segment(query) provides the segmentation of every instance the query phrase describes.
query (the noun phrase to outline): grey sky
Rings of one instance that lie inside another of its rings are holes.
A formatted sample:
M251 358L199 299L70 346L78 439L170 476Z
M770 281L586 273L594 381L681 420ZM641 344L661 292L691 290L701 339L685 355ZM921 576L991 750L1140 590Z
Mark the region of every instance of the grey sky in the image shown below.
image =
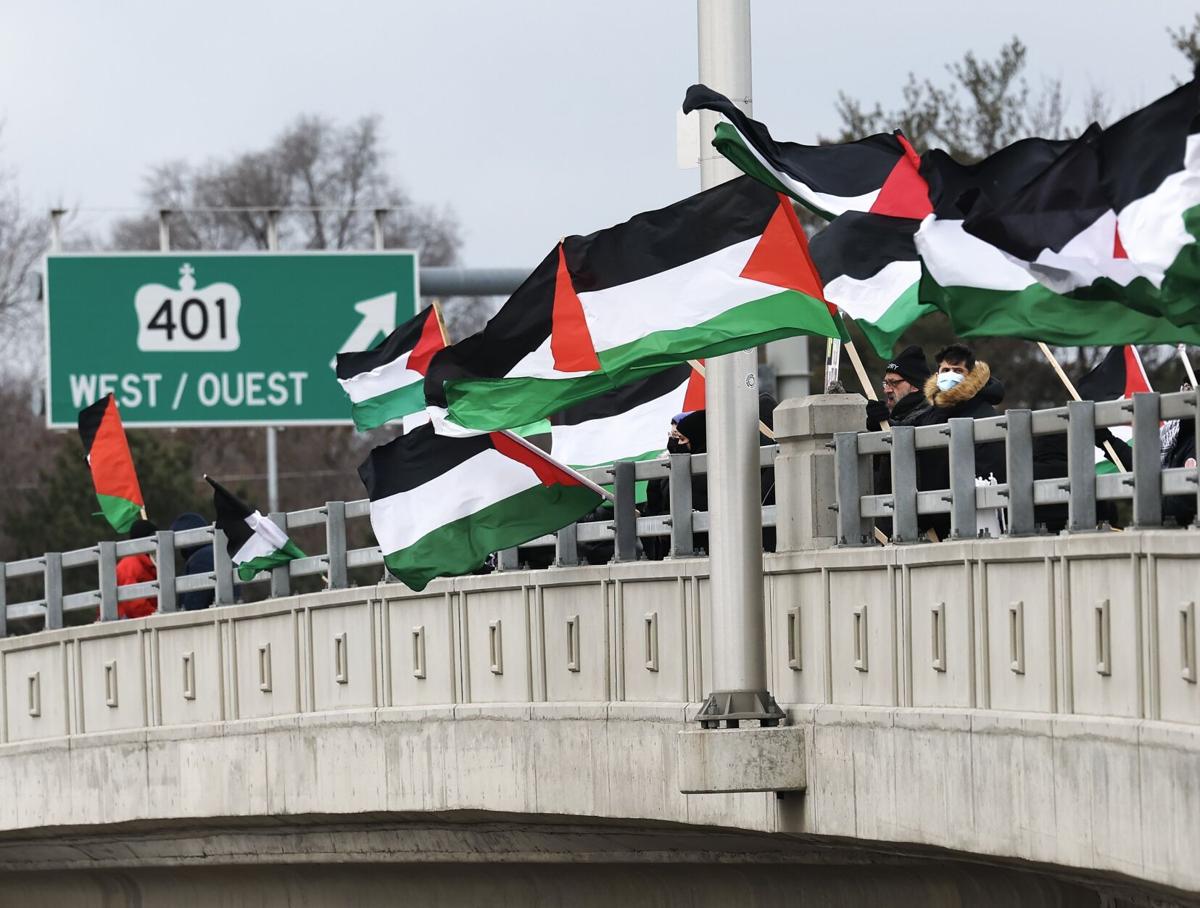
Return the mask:
M70 2L66 0L0 0L0 166L17 171L25 203L37 209L60 203L92 209L80 223L96 230L113 215L101 209L137 208L142 177L151 164L181 157L195 162L264 145L299 113L318 113L345 121L368 113L381 113L393 171L416 199L454 209L464 232L464 265L534 265L563 233L587 233L697 190L699 172L675 167L675 111L697 72L694 0L575 2L255 2L251 0ZM804 142L836 129L836 92L895 104L908 71L936 76L967 48L989 57L1014 32L1028 44L1032 79L1061 77L1077 108L1091 85L1105 91L1118 111L1152 100L1186 74L1182 58L1170 48L1165 29L1191 21L1197 6L1184 0L1016 0L988 5L969 0L798 2L756 0L752 10L754 111L780 137Z

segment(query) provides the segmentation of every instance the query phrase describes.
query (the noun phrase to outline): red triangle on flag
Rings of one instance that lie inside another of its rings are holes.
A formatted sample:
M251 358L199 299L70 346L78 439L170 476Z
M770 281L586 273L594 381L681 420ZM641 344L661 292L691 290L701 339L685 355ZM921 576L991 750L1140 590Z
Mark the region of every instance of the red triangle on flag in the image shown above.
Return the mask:
M928 184L919 172L920 158L904 136L897 132L896 137L906 152L898 161L884 182L876 199L868 213L915 219L922 219L933 211L929 196Z
M682 409L683 413L706 409L706 387L704 373L693 367L688 379ZM703 366L704 361L700 359L699 364Z
M436 310L430 307L420 335L416 344L410 353L407 362L407 368L424 375L434 354L443 349L446 345L441 323Z
M1128 255L1120 238L1119 223L1114 226L1114 236L1113 259L1128 259Z
M600 365L590 334L581 302L576 294L566 262L564 249L560 242L559 251L559 263L556 278L552 317L551 339L551 350L555 369L564 372L587 372L599 370Z
M780 194L780 204L774 212L740 275L741 277L793 290L824 301L822 282L810 256L807 241L790 201Z
M1124 348L1125 383L1123 398L1132 399L1133 394L1149 392L1152 390L1136 347L1127 344Z

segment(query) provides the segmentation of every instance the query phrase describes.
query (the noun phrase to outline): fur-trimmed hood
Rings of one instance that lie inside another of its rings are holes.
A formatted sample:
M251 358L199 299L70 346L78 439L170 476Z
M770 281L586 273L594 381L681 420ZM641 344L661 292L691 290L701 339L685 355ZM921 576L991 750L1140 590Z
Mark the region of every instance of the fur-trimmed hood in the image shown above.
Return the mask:
M932 406L944 409L954 407L972 399L987 385L991 377L990 367L983 360L977 360L973 369L965 375L960 383L947 391L940 390L937 385L938 373L932 374L926 383L924 389L925 397Z

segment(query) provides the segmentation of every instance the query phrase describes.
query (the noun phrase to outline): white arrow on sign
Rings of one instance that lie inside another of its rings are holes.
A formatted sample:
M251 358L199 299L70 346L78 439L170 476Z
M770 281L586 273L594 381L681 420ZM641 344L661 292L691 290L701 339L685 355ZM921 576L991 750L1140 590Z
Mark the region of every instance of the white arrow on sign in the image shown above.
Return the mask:
M339 349L338 353L363 351L381 333L386 336L396 328L397 292L389 293L355 303L353 308L363 316L362 320ZM336 368L336 355L330 362L330 368Z

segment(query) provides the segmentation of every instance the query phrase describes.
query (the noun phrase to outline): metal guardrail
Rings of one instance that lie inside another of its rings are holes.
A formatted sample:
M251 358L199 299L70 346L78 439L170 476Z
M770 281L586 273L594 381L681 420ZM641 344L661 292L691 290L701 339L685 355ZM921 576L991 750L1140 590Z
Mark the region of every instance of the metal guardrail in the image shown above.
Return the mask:
M1004 509L1008 536L1036 534L1034 506L1067 504L1067 531L1096 531L1098 501L1133 501L1133 525L1142 529L1162 526L1162 497L1194 494L1200 504L1200 471L1194 468L1162 469L1160 457L1159 425L1162 419L1194 419L1200 409L1200 392L1141 393L1129 400L1071 402L1067 406L1036 411L1013 408L1001 416L980 420L950 419L948 424L917 427L897 426L881 432L842 432L834 435L838 545L873 545L872 526L874 518L891 518L893 543L917 542L920 515L950 514L951 538L976 538L979 509ZM1132 424L1133 463L1131 471L1098 475L1095 468L1095 429ZM1033 437L1066 433L1068 466L1066 477L1034 479ZM1007 482L976 487L975 445L1000 441L1005 447ZM918 452L948 449L950 489L918 489ZM889 455L892 494L871 494L872 457Z
M35 624L40 619L43 630L62 628L66 613L98 610L99 621L117 621L119 601L157 596L159 612L176 612L180 593L214 590L214 605L230 605L236 601L234 574L223 533L213 525L179 532L159 531L155 538L101 542L89 547L0 564L0 637L8 636L9 623ZM566 567L580 564L579 544L612 540L616 562L638 559L638 537L670 537L669 555L679 557L694 555L694 535L709 530L709 514L692 510L691 477L707 473L707 455L672 454L653 461L626 462L581 471L592 481L614 486L613 518L572 525L522 545L521 549L554 547L554 565ZM292 579L323 575L327 589L347 588L350 569L384 565L378 546L347 550L347 521L369 519L369 499L348 502L332 501L320 507L269 515L285 531L324 525L326 538L325 553L298 559L252 578L250 584L269 583L271 597L290 596ZM639 517L635 506L635 482L667 477L677 480L670 484L670 514ZM158 580L118 587L115 567L121 557L152 552L158 569ZM175 551L213 544L214 571L176 577ZM8 604L7 580L41 576L44 596L40 599ZM98 588L73 594L63 594L63 571L95 566ZM519 568L517 549L498 553L499 570ZM761 465L773 466L777 445L761 448ZM775 506L763 507L763 526L775 526Z

